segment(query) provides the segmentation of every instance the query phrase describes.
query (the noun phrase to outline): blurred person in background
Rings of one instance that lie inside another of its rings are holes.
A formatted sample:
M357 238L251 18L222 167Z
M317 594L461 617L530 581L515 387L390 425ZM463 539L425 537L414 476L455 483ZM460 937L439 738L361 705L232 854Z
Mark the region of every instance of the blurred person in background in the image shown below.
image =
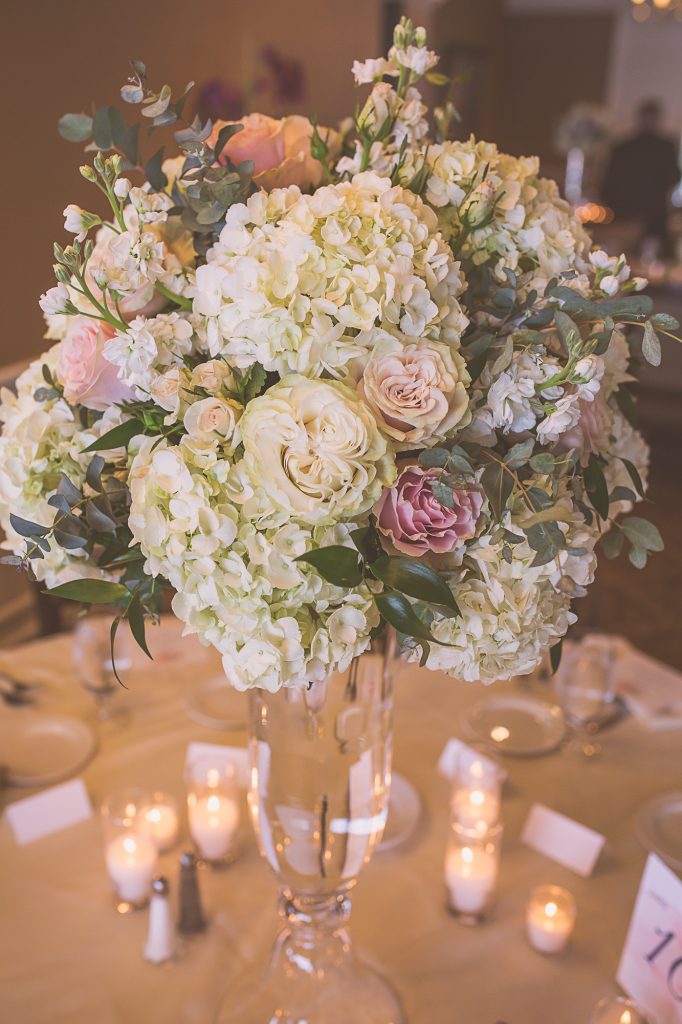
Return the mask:
M640 227L640 247L648 250L653 258L667 258L670 254L670 245L667 227L670 193L680 180L680 170L676 143L661 132L663 108L659 100L651 98L643 101L637 110L637 129L634 134L613 147L606 170L603 187L603 202L614 211L616 218L637 221Z

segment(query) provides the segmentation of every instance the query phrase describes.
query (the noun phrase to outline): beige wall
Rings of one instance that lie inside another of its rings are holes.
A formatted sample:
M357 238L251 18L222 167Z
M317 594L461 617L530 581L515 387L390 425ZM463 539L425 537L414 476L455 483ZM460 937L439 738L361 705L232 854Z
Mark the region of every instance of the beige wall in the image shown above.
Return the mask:
M92 192L76 171L82 160L82 147L60 140L55 125L61 114L115 101L132 57L144 58L154 81L181 88L190 78L200 81L217 75L239 83L263 45L273 44L287 55L304 59L308 85L304 107L306 113L317 113L322 123L333 123L353 109L354 95L350 66L354 58L380 53L381 5L378 0L255 0L251 3L232 0L167 0L160 4L142 0L4 0L1 8L0 61L3 77L3 133L0 165L3 233L3 328L0 334L0 366L38 353L42 347L43 323L36 299L52 282L52 241L64 238L61 211L71 201L93 206Z

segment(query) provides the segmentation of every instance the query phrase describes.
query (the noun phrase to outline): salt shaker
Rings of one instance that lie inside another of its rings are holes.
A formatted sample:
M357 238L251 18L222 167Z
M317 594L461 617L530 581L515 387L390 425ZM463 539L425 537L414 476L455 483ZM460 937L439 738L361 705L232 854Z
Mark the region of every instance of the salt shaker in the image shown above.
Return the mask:
M153 963L160 964L172 958L175 954L175 928L171 912L169 897L169 887L167 879L162 876L156 876L152 882L152 891L149 914L149 923L147 939L143 953L144 958Z

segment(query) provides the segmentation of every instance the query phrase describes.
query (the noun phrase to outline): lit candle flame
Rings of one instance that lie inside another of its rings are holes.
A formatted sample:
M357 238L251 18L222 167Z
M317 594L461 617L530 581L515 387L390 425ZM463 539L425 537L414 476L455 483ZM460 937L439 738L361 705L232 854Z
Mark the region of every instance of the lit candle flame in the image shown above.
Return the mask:
M545 906L544 910L545 914L548 918L554 918L558 911L558 905L554 902L548 902Z

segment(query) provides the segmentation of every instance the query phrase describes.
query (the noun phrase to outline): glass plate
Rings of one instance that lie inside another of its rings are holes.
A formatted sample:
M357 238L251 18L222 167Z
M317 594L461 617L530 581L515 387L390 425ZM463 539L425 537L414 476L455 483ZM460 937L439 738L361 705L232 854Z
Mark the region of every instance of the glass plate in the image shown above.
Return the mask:
M655 853L676 871L682 871L682 793L671 793L656 798L646 803L640 810L637 816L637 832L639 840L645 848Z
M82 720L68 716L43 714L28 712L2 723L0 727L0 760L7 771L7 783L21 787L36 787L52 784L74 775L90 760L96 748L96 738L91 728Z
M486 743L502 754L516 756L537 756L549 753L559 746L566 732L566 725L563 713L560 707L535 698L521 695L510 695L489 698L475 705L465 716L464 723L468 732L477 739Z

